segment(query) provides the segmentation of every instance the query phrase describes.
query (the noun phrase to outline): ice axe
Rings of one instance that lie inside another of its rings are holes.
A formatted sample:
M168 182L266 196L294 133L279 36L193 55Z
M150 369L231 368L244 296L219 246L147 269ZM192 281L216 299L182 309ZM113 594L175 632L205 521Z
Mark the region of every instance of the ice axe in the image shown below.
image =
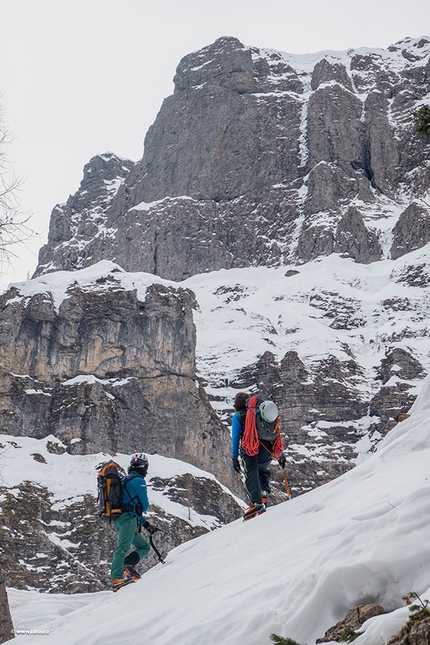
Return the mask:
M155 545L154 544L153 539L153 535L156 531L160 531L161 530L154 526L150 532L150 536L149 538L150 544L154 551L160 563L165 564L165 561Z

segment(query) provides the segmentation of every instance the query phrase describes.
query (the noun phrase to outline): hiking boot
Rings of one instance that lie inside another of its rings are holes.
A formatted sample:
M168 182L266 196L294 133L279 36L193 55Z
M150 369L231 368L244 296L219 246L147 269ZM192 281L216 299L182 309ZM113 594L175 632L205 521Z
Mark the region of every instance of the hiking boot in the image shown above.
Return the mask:
M266 506L263 504L251 504L245 511L243 515L244 520L247 520L266 511Z
M261 491L262 505L263 503L266 507L267 505L267 500L269 492L270 491L264 490Z
M133 580L137 580L141 578L141 574L131 565L126 565L124 569L124 577L127 578L133 578Z
M120 578L112 580L112 591L114 592L118 591L122 587L135 582L134 578L128 577L122 577L124 578Z

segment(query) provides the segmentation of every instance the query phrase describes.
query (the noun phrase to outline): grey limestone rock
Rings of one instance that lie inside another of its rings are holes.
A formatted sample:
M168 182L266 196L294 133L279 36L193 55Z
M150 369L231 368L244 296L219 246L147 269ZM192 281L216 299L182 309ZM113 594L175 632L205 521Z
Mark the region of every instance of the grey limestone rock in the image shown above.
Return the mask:
M404 380L422 378L424 371L423 367L418 360L403 348L399 347L387 350L385 358L381 362L380 367L378 370L378 377L385 385L393 376Z
M430 642L430 619L426 618L413 626L410 631L401 641L402 645L428 645Z
M373 188L383 194L391 196L396 194L397 185L401 178L398 169L400 158L400 154L393 129L389 122L388 98L386 93L374 89L366 98L364 107L365 113L366 137L364 148L365 155L364 162L364 168Z
M338 84L330 84L319 88L310 95L308 106L308 134L309 160L311 168L322 161L343 164L364 164L364 152L363 141L364 127L361 119L363 107L361 101L356 95Z
M321 84L335 81L353 93L353 88L351 80L344 65L338 63L332 64L325 58L324 58L315 65L312 75L311 86L313 90L316 90Z
M391 255L392 259L396 259L406 254L415 249L420 248L430 241L430 208L422 206L413 201L400 216L393 230L393 242L391 248Z
M110 254L109 242L115 231L106 227L108 208L118 190L134 166L133 162L118 157L112 153L94 156L84 168L84 175L79 190L63 204L55 206L51 214L48 242L41 250L39 256L39 263L34 276L64 268L77 269L93 264L96 260ZM87 245L82 245L83 240L91 240L91 252Z
M414 154L408 148L410 111L428 92L430 42L407 39L386 51L323 53L315 57L312 69L303 57L243 45L237 38L224 37L181 60L176 71L174 93L164 100L156 120L146 134L143 158L135 164L116 158L112 153L95 157L84 171L84 179L77 193L53 210L48 243L42 248L36 275L58 269L82 268L103 259L115 260L127 270L147 271L175 281L199 272L236 267L300 262L339 251L365 263L379 259L386 214L398 212L398 201L408 190L417 196L426 191L422 165L416 154L424 145L414 140ZM400 219L392 254L414 245L402 239ZM366 230L353 228L358 220L349 216L351 206L359 210ZM336 240L337 227L342 220L342 240ZM426 235L415 237L417 245L425 244ZM381 223L374 214L379 206Z
M333 226L326 227L327 216L321 217L317 215L308 218L302 229L299 241L299 256L301 261L308 261L334 252L339 253L346 257L352 257L356 262L367 264L382 259L382 249L376 232L367 228L360 212L354 207L350 207L341 218L332 215ZM319 174L327 170L329 179L340 176L332 173L327 165L321 164L317 166ZM330 182L318 184L324 189L327 202L334 195L330 190Z
M13 637L13 624L11 615L9 605L8 597L4 580L3 572L0 576L0 608L1 612L0 623L0 643L3 643L12 639Z
M383 607L375 603L359 604L349 611L345 618L329 629L327 631L324 637L317 639L316 643L322 643L334 641L339 642L350 642L349 638L352 632L359 632L360 627L369 619L371 618L385 613Z
M1 297L0 334L1 365L0 378L0 415L3 432L12 435L42 438L52 434L62 441L72 454L86 454L101 451L130 453L142 450L177 458L216 474L224 484L235 487L230 464L227 430L217 419L202 388L196 387L195 332L192 311L194 300L192 292L153 285L148 288L145 302L138 300L136 292L123 289L116 282L113 273L102 283L86 290L77 287L71 288L57 311L49 293L20 298L16 291L7 292Z
M334 251L351 257L357 262L367 264L381 259L382 255L382 249L377 236L375 232L369 230L365 225L362 217L359 211L352 206L341 219L336 229L336 242L334 246Z
M240 93L253 92L256 88L253 72L253 64L251 51L242 44L238 39L230 37L221 37L212 44L198 51L185 56L178 65L174 79L175 93L186 89L204 84L219 85Z

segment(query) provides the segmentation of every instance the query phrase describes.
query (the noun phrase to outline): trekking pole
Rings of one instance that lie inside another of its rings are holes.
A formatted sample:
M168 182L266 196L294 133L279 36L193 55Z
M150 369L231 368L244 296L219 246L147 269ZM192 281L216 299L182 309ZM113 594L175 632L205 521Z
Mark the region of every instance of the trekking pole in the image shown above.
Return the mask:
M153 531L150 533L150 537L149 538L150 544L157 556L160 563L165 564L165 560L163 558L161 554L158 550L154 544L153 539L153 533L160 530L161 529L159 529L155 527Z

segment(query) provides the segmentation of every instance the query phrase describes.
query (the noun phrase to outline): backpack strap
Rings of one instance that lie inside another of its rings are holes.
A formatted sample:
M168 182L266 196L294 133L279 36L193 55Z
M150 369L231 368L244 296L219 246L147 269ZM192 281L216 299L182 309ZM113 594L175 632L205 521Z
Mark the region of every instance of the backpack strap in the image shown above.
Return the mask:
M130 473L123 478L122 482L123 488L127 495L129 499L129 503L125 503L123 506L123 511L133 513L140 517L142 516L142 508L141 504L137 495L131 496L127 487L127 482L136 477L140 477L139 473Z
M283 445L282 439L280 433L280 429L279 422L278 420L276 421L277 435L275 440L273 443L272 449L274 457L278 459L282 456L284 448Z

